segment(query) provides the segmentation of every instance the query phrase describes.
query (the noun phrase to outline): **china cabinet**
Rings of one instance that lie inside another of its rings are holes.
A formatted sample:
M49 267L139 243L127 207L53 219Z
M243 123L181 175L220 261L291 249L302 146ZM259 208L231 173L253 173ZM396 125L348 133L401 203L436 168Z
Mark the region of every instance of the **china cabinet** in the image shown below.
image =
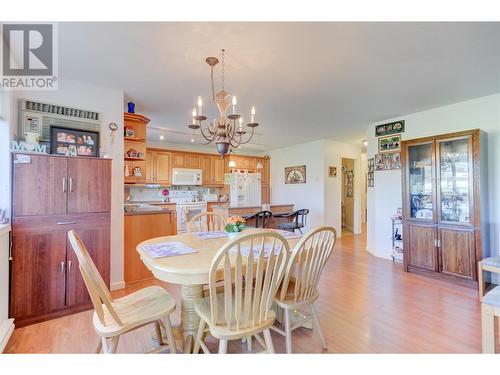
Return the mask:
M477 286L477 277L476 264L482 257L482 237L481 218L480 195L481 181L487 174L482 173L480 156L486 143L481 141L482 133L478 130L468 131L406 141L402 141L403 185L403 216L404 264L405 270L470 286Z

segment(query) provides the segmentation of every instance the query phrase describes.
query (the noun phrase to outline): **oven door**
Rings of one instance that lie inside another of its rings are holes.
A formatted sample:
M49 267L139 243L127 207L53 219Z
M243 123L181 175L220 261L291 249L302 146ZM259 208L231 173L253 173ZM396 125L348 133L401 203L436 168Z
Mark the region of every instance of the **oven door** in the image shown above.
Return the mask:
M199 205L195 206L181 205L177 204L177 232L182 233L186 233L188 230L188 223L194 216L198 214L206 211L206 205Z

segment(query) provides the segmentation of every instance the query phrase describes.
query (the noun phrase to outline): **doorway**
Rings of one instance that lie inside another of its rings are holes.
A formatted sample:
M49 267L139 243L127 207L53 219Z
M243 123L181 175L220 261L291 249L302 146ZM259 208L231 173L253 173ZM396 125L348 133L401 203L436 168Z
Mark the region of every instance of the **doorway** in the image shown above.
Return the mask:
M355 198L354 200L355 192L355 185L354 181L355 175L355 160L348 158L342 158L342 165L341 172L342 176L341 201L341 213L342 235L347 235L355 233L354 225L355 227Z

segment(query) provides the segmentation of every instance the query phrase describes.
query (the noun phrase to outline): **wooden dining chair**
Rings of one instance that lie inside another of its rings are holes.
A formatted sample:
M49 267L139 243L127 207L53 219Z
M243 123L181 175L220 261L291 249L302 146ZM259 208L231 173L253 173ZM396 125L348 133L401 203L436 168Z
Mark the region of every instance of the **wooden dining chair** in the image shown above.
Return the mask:
M496 286L485 293L485 285L483 275L484 272L489 272L495 274L500 274L500 257L496 256L497 257L487 257L478 262L478 273L479 297L481 304L482 334L482 349L483 353L495 353L495 329L494 327L495 317L498 317L498 327L500 333L500 286Z
M283 278L289 251L289 247L286 239L278 233L272 232L260 232L241 236L224 245L218 252L212 262L209 275L209 296L196 301L194 305L195 311L200 317L200 323L194 347L194 353L198 353L201 346L204 353L210 353L203 340L206 326L211 335L219 340L219 353L226 353L228 341L233 340L246 339L249 344L253 335L264 348L267 353L274 353L270 329L275 320L275 314L271 307L278 288ZM216 284L221 279L225 285L220 293ZM264 339L259 335L262 331Z
M95 351L99 353L102 347L104 353L116 353L119 337L123 334L154 322L157 336L161 345L154 353L169 347L172 354L176 352L175 343L170 318L170 314L175 311L175 301L166 290L158 286L153 286L145 288L118 299L112 299L110 292L98 271L84 244L74 230L70 230L67 235L79 262L79 268L95 310L93 318L94 329L100 337ZM163 342L161 334L161 328L165 329L169 345Z
M245 216L244 218L246 221L253 220L254 220L255 224L254 227L257 228L267 228L269 227L269 223L272 216L272 212L267 210L262 211L258 212L257 213Z
M317 331L324 349L327 349L327 343L320 326L316 309L314 303L319 298L319 293L317 287L321 273L333 250L336 240L336 228L323 226L312 230L305 235L297 244L292 252L287 264L286 271L281 288L275 300L278 306L284 310L285 314L285 331L273 326L273 330L285 336L287 353L292 353L292 331L302 326L311 320L313 321L314 329ZM291 324L291 311L304 308L308 308L310 313L292 327Z
M188 224L188 231L189 233L201 231L221 231L225 230L226 220L220 215L216 213L212 212L202 212L192 217Z

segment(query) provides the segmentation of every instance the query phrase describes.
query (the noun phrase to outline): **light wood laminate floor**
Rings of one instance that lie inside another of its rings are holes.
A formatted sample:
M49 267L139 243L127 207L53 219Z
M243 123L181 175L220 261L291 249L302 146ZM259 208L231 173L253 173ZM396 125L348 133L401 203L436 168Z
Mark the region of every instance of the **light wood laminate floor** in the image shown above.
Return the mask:
M481 331L480 308L476 291L402 272L402 265L374 257L365 250L365 235L349 235L338 240L334 253L325 268L320 283L320 296L317 306L322 326L328 342L330 353L477 353L481 351ZM92 310L14 330L6 349L6 353L91 353L97 339L92 326ZM151 326L123 335L118 346L118 353L141 353L152 349ZM300 328L293 334L293 348L295 353L322 353L321 345L318 337L309 330ZM151 280L133 285L112 294L118 297L144 286L154 284L162 285L179 300L179 287ZM274 345L278 354L286 351L284 337L273 332ZM229 343L228 352L246 352L245 345L237 341ZM208 345L212 351L216 351L217 341L209 338ZM254 342L254 352L262 349Z

